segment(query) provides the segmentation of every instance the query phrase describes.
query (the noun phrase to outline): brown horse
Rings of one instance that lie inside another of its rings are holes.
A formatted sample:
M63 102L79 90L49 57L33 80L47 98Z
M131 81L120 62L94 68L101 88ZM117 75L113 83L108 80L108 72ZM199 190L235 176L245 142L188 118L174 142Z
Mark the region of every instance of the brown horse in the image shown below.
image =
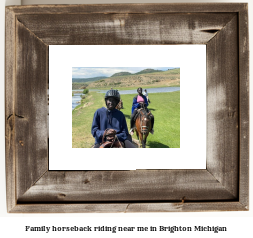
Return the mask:
M121 99L120 100L116 107L114 107L118 110L124 109L123 108L123 103Z
M146 141L148 136L151 129L151 119L150 115L151 113L146 111L144 107L140 108L142 109L139 109L137 118L135 122L136 129L135 127L135 129L137 137L140 141L142 145L142 148L145 148L146 146Z

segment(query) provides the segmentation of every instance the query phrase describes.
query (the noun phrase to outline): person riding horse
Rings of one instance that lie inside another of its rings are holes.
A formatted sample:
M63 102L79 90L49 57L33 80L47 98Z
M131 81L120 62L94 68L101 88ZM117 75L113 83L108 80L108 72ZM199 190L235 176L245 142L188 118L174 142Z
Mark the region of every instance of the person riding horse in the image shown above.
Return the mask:
M150 111L149 111L147 107L148 105L148 101L145 95L142 94L142 88L138 88L137 90L138 94L133 99L132 110L130 124L131 128L129 132L132 136L133 135L135 123L136 115L138 111L138 109L142 107L142 104L144 104L145 110L148 112L150 112L151 122L151 129L150 133L153 134L154 132L153 128L154 124L154 117Z
M91 131L91 133L95 139L95 144L94 148L99 148L102 142L104 137L108 136L105 132L109 131L113 131L116 135L117 138L121 143L122 141L125 148L136 148L132 143L132 139L128 132L126 120L124 114L120 111L114 108L119 103L120 99L120 93L116 90L108 90L105 95L105 103L107 108L103 107L97 110L94 114Z
M145 88L143 95L146 96L148 103L150 103L150 100L149 99L147 90Z

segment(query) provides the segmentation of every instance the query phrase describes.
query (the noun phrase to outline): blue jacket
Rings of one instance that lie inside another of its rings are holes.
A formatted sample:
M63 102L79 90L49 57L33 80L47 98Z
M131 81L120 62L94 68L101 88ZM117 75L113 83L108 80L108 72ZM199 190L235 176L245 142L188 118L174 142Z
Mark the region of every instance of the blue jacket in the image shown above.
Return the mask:
M108 110L104 107L103 107L99 109L94 113L94 116L91 131L92 134L95 139L95 144L98 144L102 142L102 138L105 130L109 128L112 129L116 130L116 134L119 140L123 142L126 140L128 135L129 135L126 120L124 114L120 111L116 109L112 110Z
M140 105L137 101L137 96L139 95L137 95L133 98L132 111L132 115L133 113L133 112L136 108L140 107ZM144 95L140 95L143 97L144 101L144 102L146 105L147 106L148 106L148 102L146 96Z

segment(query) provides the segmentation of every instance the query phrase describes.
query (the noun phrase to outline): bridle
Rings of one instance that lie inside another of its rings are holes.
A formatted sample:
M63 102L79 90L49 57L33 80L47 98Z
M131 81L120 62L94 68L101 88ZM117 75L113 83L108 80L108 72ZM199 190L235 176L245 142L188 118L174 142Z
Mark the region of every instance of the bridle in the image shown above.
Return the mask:
M148 126L144 126L143 123L144 120L149 120L150 111L148 114L147 112L146 114L145 109L140 109L139 114L140 112L140 116L141 132L143 134L145 134L149 131L149 127Z

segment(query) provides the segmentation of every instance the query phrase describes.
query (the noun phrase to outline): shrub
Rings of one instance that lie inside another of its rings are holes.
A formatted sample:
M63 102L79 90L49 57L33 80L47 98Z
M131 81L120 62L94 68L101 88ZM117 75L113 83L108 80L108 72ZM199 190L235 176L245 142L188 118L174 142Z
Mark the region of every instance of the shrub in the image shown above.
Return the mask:
M89 90L87 88L83 90L83 94L88 94Z

